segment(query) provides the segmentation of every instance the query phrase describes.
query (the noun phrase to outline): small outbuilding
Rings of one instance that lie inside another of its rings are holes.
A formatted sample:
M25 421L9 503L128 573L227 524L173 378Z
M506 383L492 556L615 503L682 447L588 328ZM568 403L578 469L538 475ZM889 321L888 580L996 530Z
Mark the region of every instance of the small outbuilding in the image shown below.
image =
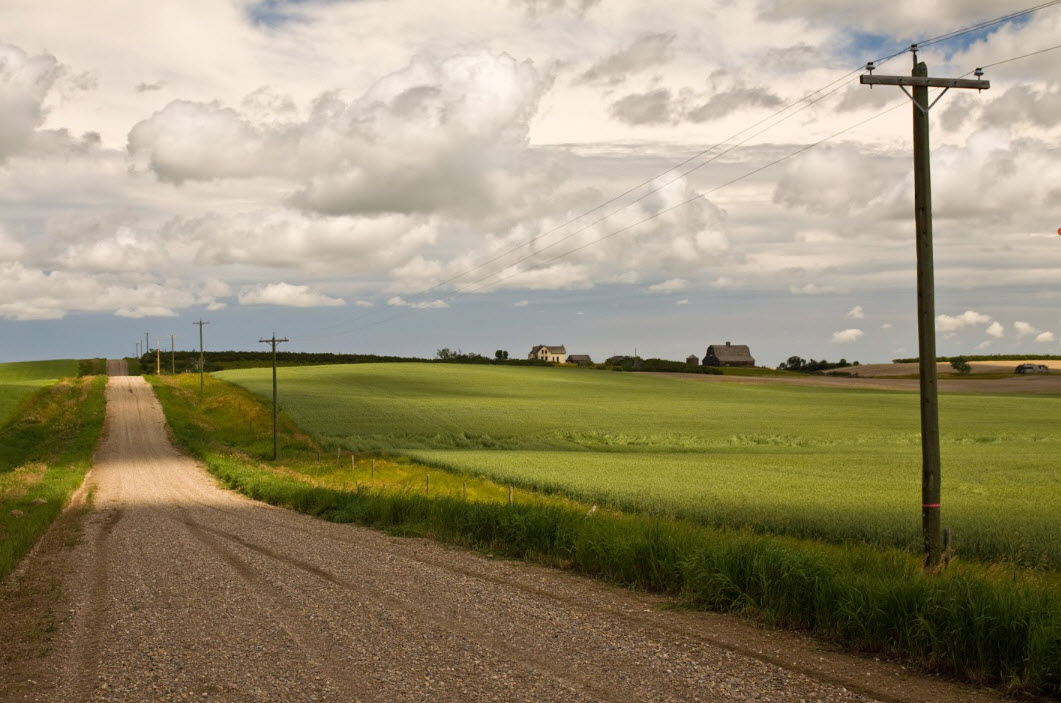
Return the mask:
M755 362L747 345L734 345L727 341L724 345L712 345L707 348L703 362L703 366L728 367L754 367Z
M589 355L579 354L572 354L567 357L567 363L572 364L576 364L580 366L588 366L593 364L592 360Z
M694 355L689 355L686 360L686 364L695 366L700 365L700 360L698 356Z

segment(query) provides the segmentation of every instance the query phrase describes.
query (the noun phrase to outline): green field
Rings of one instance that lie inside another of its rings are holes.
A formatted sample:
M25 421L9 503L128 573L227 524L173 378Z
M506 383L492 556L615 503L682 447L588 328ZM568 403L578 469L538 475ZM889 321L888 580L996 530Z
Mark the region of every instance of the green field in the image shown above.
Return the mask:
M69 359L58 360L0 363L0 425L6 422L20 402L36 389L51 383L62 377L76 376L78 372L78 361Z
M280 376L281 406L299 425L326 444L352 450L397 452L463 471L629 509L691 517L707 524L840 542L850 540L916 550L920 523L920 464L918 400L914 393L701 382L579 369L515 368L425 364L363 364L282 369ZM944 525L952 528L958 556L982 561L1007 561L1054 570L1061 568L1061 474L1056 457L1061 456L1061 397L957 394L941 396ZM250 369L217 373L265 398L270 392L270 370Z

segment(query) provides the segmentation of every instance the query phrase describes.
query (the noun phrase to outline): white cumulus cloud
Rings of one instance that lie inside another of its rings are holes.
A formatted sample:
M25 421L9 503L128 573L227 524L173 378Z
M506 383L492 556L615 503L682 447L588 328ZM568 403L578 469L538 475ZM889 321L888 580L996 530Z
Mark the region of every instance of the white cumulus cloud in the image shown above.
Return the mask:
M845 318L850 319L864 319L865 317L863 309L861 305L856 305L845 314Z
M971 326L991 323L993 319L989 316L972 310L967 310L963 313L956 316L952 316L944 314L937 315L936 322L936 330L943 332L955 332L966 327Z
M308 286L288 284L284 282L244 287L239 291L238 300L241 305L271 305L291 307L314 307L337 306L346 305L344 300L311 291Z
M688 285L688 280L681 278L672 278L656 284L648 286L647 291L654 293L667 293L679 291L686 289Z
M864 336L864 332L860 329L854 328L851 328L840 331L834 332L830 341L831 343L838 344L854 342Z
M1000 338L1004 336L1004 328L999 322L995 321L990 324L985 331L988 335L996 338Z
M0 43L0 163L13 154L19 153L29 146L36 130L44 123L47 113L44 103L46 97L63 71L55 57L49 54L31 56L17 47Z
M790 285L789 290L792 295L822 295L836 292L836 288L832 286L824 286L812 283L810 283L800 286Z
M1018 340L1024 337L1034 335L1041 331L1026 321L1016 321L1013 325L1016 331Z
M357 99L344 99L337 91L322 93L312 102L307 119L289 122L289 110L262 120L260 106L245 111L217 102L175 101L133 127L128 136L128 150L139 165L154 172L160 180L175 183L231 178L242 179L271 176L293 181L299 189L292 200L302 208L327 215L432 212L485 212L526 194L533 173L520 161L526 150L530 120L537 110L539 99L553 79L528 61L518 61L509 55L481 52L437 60L419 56L404 68L379 79Z
M1035 342L1040 343L1051 342L1055 341L1055 336L1052 332L1048 331L1044 331L1037 335Z
M387 306L400 307L408 307L416 309L441 309L449 307L448 303L442 299L438 299L431 301L411 302L399 296L394 296L387 301Z

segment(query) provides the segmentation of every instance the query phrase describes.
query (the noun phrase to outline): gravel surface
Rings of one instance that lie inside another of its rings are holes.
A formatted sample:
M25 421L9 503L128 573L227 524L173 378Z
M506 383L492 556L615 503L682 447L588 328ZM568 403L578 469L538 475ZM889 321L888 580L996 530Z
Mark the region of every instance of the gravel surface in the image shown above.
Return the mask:
M996 695L905 672L896 665L838 653L798 634L767 631L732 616L665 609L666 600L635 593L552 569L492 558L418 539L401 539L349 525L338 525L254 502L224 489L168 441L163 415L149 385L139 377L112 377L109 384L106 434L90 478L95 484L94 501L75 546L45 547L18 583L0 589L0 607L45 581L39 572L61 570L62 593L43 658L33 647L1 649L0 698L5 700L86 701L840 701L997 701Z

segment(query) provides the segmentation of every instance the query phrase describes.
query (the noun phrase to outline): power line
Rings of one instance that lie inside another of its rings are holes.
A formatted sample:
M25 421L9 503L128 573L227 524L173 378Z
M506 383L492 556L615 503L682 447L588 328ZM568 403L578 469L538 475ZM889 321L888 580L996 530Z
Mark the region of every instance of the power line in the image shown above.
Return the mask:
M861 66L788 104L757 122L646 180L602 203L546 231L475 266L409 295L411 299L418 298L490 265L560 230L646 186L669 173L677 170L732 140L772 119L862 70ZM508 264L505 268L516 265L567 239L656 193L680 178L710 163L754 137L774 127L834 92L837 88L811 102L789 115L674 178L556 242L515 262ZM1025 16L1054 5L1061 4L1061 0L1051 0L1040 4L919 41L915 46L922 47L929 46ZM375 310L355 317L349 321L326 326L321 330L332 330L376 314ZM905 48L873 62L876 67L910 50ZM346 333L338 332L327 336Z
M737 137L770 120L860 71L860 67L793 102L746 128L593 208L486 261L410 296L416 298L483 268L615 202L663 176L679 169ZM674 178L543 248L505 266L510 268L526 261L588 229L657 192L679 179L704 166L799 113L844 87L840 85L790 114L697 165L681 173ZM568 255L678 208L790 158L876 118L902 105L900 103L876 115L728 182L625 227L528 269L511 274L492 282L495 284L521 274L538 269ZM918 48L928 46L1024 16L1055 5L1061 4L1061 0L1047 2L918 42ZM485 281L501 273L502 269L477 280L444 298L443 302L451 301L463 293L477 291L485 287ZM393 320L408 312L404 310L396 314L354 329L349 329L318 337L338 336ZM981 67L995 66L1060 48L1059 45ZM878 66L910 50L907 48L873 62ZM359 320L376 312L372 311L349 321L323 328L330 329Z
M804 146L799 149L722 184L703 192L665 209L657 212L640 220L538 264L524 271L516 272L492 282L496 284L508 279L548 265L575 252L580 251L635 227L657 218L664 214L706 197L712 193L745 179L805 152L821 144L867 123L903 106L906 103L900 102L883 111L835 133L816 142ZM474 292L479 289L473 289L465 292Z
M921 48L954 38L1028 15L1040 10L1056 5L1061 4L1061 0L1050 0L1050 1L989 20L985 21L926 40L921 41L916 44Z
M1008 63L1014 61L1043 53L1054 50L1061 49L1061 44L1050 47L1019 56L988 64L980 67L981 69L988 68ZM969 75L968 73L964 75Z
M732 140L782 114L797 105L861 71L863 67L859 67L792 102L756 122L657 174L602 203L522 243L503 252L484 262L410 295L409 298L416 298L441 288L445 285L483 268L562 229L644 187L650 185L658 179L690 163ZM661 190L674 181L708 164L747 141L747 139L740 142L687 171L683 172L676 178L647 192L640 197L613 211L601 219L606 219L626 208ZM837 88L811 102L752 136L757 136L786 120L839 89ZM352 322L374 313L366 313L354 318ZM322 329L329 329L348 323L339 323Z
M489 285L493 285L526 273L540 269L570 255L613 237L679 208L706 197L710 194L750 177L773 166L783 162L897 109L903 106L906 102L899 102L878 113L818 141L804 146L788 154L733 179L653 214L537 264L521 271L517 271L493 281ZM464 288L443 299L448 302L464 294L477 292L488 285L483 284L476 288ZM404 315L405 310L391 316L359 327L358 330L367 329L390 321Z
M460 288L444 301L451 300L468 289L496 275L505 269L520 264L608 219L651 195L659 192L669 185L710 163L801 112L845 87L845 82L813 100L788 115L741 140L703 162L688 169L637 198L619 207L542 248L508 264L499 271L495 271ZM413 298L441 287L446 284L484 267L535 242L592 213L668 173L672 172L702 155L778 115L793 106L860 71L862 67L850 72L762 120L706 150L663 172L658 176L641 184L581 215L497 256L492 259L411 296ZM373 313L367 313L347 322L329 326L321 329L334 329L340 325L349 324ZM369 327L394 319L395 315L359 328ZM317 337L339 336L353 330L344 330Z
M610 218L621 211L657 192L710 162L742 145L751 139L761 134L776 125L775 124L761 130L714 156L710 160L681 173L676 177L668 181L659 187L643 195L637 199L577 229L554 242L507 265L506 269L515 266L539 255L543 252L556 246L568 240L598 224ZM478 290L475 286L497 275L500 271L496 271L456 290L454 296L465 292ZM789 119L810 106L844 87L841 85L783 119Z

